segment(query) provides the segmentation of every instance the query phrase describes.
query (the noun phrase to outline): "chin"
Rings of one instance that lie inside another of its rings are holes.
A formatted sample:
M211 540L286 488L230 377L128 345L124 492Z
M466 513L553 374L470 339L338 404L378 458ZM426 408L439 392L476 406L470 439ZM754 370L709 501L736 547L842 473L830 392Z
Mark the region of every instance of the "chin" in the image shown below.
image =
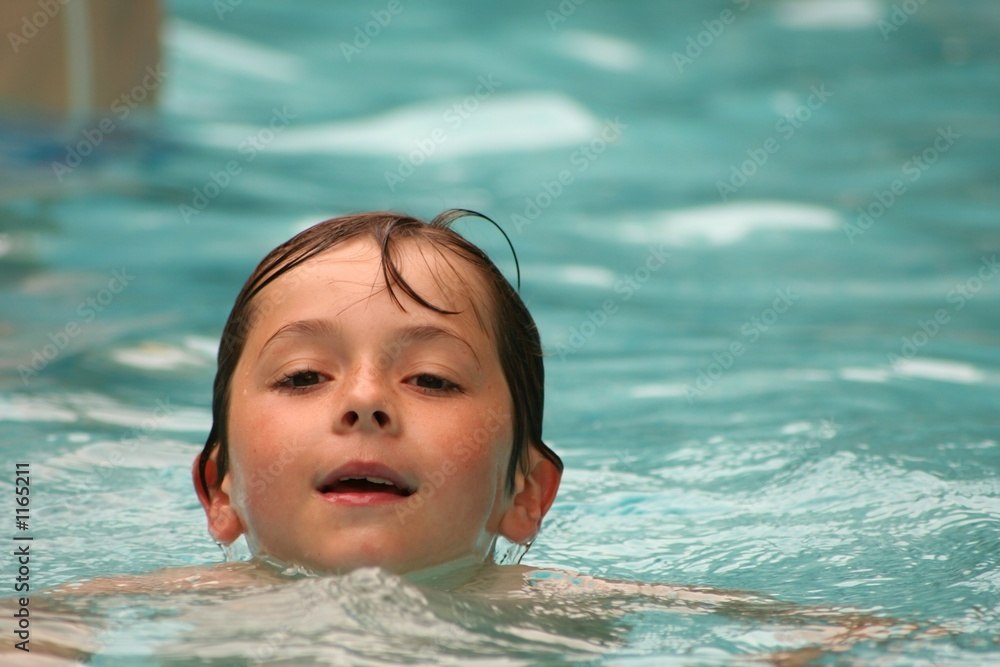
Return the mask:
M278 543L279 549L270 549L265 545L253 550L254 554L273 558L284 564L300 566L318 574L343 574L357 569L373 567L382 569L393 574L402 575L474 556L473 550L460 553L430 553L426 545L408 542L399 535L387 535L380 531L338 531L329 537L325 544L295 545L288 542Z

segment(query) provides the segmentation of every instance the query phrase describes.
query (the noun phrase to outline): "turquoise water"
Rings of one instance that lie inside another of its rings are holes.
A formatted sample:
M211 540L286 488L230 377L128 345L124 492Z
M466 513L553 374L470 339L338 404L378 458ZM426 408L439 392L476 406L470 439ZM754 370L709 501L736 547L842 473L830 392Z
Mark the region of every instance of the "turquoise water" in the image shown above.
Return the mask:
M948 638L868 641L819 659L820 664L1000 665L1000 418L1000 285L997 175L1000 171L1000 52L996 3L804 2L583 3L558 15L558 3L507 2L501 9L432 1L408 4L367 43L355 36L386 4L344 6L302 1L294 9L246 0L219 17L210 2L170 2L160 114L124 118L75 169L53 171L97 124L65 129L7 121L0 129L0 440L1 493L13 499L14 462L31 463L32 586L221 560L190 484L189 466L207 432L215 344L238 288L263 253L309 223L350 211L391 208L428 216L455 205L482 210L506 226L519 252L523 293L549 351L545 434L568 464L558 500L524 563L617 578L759 591L793 603L868 610L888 617L942 624L956 632ZM121 601L90 610L112 628L99 646L96 664L191 664L272 646L275 664L395 664L410 656L433 664L718 664L799 641L762 639L772 626L753 619L686 615L634 605L620 618L615 600L566 603L564 616L478 605L371 573L276 591L271 597L150 599L141 620ZM220 626L214 605L256 610L253 623ZM510 269L502 240L473 227L469 233ZM326 602L320 620L293 602L300 592Z

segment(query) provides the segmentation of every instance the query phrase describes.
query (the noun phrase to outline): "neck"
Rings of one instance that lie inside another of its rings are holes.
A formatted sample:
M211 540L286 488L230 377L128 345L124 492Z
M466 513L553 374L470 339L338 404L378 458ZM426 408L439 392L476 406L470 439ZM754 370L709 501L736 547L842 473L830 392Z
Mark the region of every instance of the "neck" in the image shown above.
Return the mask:
M492 564L489 560L485 564L482 559L474 555L469 555L458 559L405 574L403 578L412 583L443 589L451 589L461 586L477 576L482 569Z

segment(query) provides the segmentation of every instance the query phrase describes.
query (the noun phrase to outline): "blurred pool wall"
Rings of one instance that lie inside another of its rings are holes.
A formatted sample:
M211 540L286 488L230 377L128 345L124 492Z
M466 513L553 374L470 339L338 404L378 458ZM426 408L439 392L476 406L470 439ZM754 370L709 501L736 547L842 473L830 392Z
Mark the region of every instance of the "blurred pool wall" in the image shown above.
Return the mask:
M990 0L702 0L685 2L558 0L501 4L383 0L362 3L174 0L122 3L108 16L162 15L158 41L110 26L91 40L94 54L114 42L134 57L106 56L127 70L122 82L91 85L93 106L74 106L66 19L85 2L18 0L0 10L0 468L31 463L33 582L42 587L92 576L221 561L190 483L190 466L208 431L218 337L240 286L266 251L312 223L343 213L391 208L429 218L452 206L483 211L507 230L520 258L523 296L539 325L548 356L545 436L568 464L559 496L524 563L604 576L762 591L788 601L858 608L959 627L956 638L856 646L844 658L866 665L898 655L901 664L984 664L1000 660L994 638L1000 635L1000 226L1000 4ZM734 656L750 645L637 618L628 654L665 659L706 643ZM464 222L459 227L513 277L513 262L503 238L488 226ZM14 475L0 475L0 495L13 499Z
M111 116L128 116L125 112L153 103L164 75L160 62L159 32L163 17L158 0L9 0L0 7L0 33L6 36L4 57L0 62L0 112L7 117L44 115L52 119L67 119L82 124L98 118L97 130L107 134L113 122ZM96 141L92 130L84 137Z

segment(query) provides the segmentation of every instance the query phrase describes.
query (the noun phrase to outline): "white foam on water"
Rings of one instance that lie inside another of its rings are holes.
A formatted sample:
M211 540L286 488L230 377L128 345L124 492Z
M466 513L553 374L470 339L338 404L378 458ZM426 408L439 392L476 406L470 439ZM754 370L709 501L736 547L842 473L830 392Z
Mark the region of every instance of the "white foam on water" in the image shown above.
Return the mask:
M130 436L121 440L113 441L100 440L48 459L46 464L66 470L85 470L92 469L106 479L111 476L115 468L175 470L185 469L200 449L188 443L156 437L152 437L147 441L138 436Z
M0 395L0 421L37 422L73 422L77 420L77 414L58 405L46 398L27 396L8 396Z
M188 367L206 366L208 363L205 357L170 345L149 342L136 347L113 350L111 354L112 359L123 365L144 370L159 371L172 371Z
M211 426L212 420L209 411L190 408L173 408L167 413L150 410L139 410L122 406L107 407L95 406L84 408L82 412L86 418L110 424L138 429L142 431L201 432L207 433Z
M794 422L787 424L780 429L779 432L784 435L796 435L810 431L813 427L812 423L805 421L801 421L799 422Z
M267 147L268 152L295 154L340 153L362 155L390 155L405 158L415 169L427 162L479 154L530 151L584 143L599 135L600 123L576 101L557 93L527 93L496 94L483 100L475 110L461 98L438 99L397 108L378 115L339 121L291 126L276 136ZM200 132L193 129L191 135L197 143L229 149L260 130L257 126L226 124L204 124Z
M685 395L685 385L657 384L646 384L631 387L628 391L631 396L635 398L671 398Z
M881 15L881 5L875 0L789 0L776 7L776 19L778 23L796 29L860 29L874 26Z
M603 69L614 71L626 71L635 69L642 63L642 51L632 43L622 39L603 34L580 30L568 30L561 32L559 44L566 53L572 57Z
M703 243L715 245L729 245L741 242L753 232L761 230L792 230L806 232L826 232L838 229L840 218L833 210L817 206L778 201L759 201L755 202L737 202L653 213L641 220L622 222L618 227L620 236L623 240L639 243L664 242L676 245L689 245Z
M208 69L219 69L231 74L237 74L249 77L287 83L302 78L306 65L301 58L237 36L179 19L173 19L166 23L163 33L164 43L168 48Z
M211 425L211 415L208 410L177 406L171 403L168 396L140 407L127 405L103 395L89 392L49 397L0 396L0 421L40 421L75 422L82 418L123 427L133 427L147 433L158 431L185 432L207 432Z
M841 379L851 381L869 383L884 383L889 381L892 374L889 369L883 368L846 367L839 369L838 374Z
M533 270L531 274L544 282L550 282L607 288L612 286L616 279L616 275L608 269L601 267L582 265L565 265L551 268L547 270L543 269L539 271Z
M985 374L975 367L967 363L935 359L901 359L893 363L892 369L899 376L965 384L976 384L984 382Z
M199 336L187 336L183 339L185 347L195 353L214 361L218 353L219 341L218 339ZM318 220L313 221L318 223Z

